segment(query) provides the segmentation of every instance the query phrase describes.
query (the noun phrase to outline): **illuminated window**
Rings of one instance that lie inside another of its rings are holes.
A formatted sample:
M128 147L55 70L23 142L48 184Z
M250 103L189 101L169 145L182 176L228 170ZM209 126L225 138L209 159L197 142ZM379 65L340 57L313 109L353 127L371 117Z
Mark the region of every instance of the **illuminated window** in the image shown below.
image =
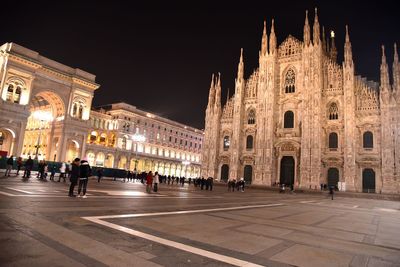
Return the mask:
M90 137L90 141L91 143L96 142L97 138L97 134L98 135L96 131L92 131Z
M21 86L19 85L9 84L7 88L6 101L15 103L19 103L21 98L22 90Z

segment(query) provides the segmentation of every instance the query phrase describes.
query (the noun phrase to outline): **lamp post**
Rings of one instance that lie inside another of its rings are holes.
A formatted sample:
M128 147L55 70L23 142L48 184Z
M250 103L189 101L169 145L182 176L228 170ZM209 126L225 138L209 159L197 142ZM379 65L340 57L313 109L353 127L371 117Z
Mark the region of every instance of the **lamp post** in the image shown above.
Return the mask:
M146 140L145 136L138 133L136 133L132 136L132 140L136 143L135 156L135 169L137 172L137 165L138 161L137 156L138 148L138 144L142 142L145 142Z
M39 149L42 145L40 144L41 142L41 137L42 131L44 128L44 126L42 130L42 124L45 122L49 122L53 120L53 118L52 114L48 111L44 111L38 110L39 111L34 111L32 115L34 119L40 121L39 126L39 135L37 143L35 146L36 150L35 155L35 159L38 159L38 155Z

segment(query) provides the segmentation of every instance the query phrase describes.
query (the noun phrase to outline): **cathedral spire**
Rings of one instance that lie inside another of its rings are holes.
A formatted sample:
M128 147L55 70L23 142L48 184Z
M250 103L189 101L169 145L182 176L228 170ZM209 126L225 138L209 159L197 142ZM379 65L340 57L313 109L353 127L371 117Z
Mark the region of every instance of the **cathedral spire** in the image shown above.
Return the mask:
M315 8L315 15L313 29L313 44L315 45L319 45L320 41L320 27L319 23L318 18L317 8Z
M209 92L208 107L210 107L214 104L215 100L214 102L215 94L215 87L214 78L214 74L212 74L212 76L210 88Z
M219 108L221 105L221 75L222 74L218 73L217 82L215 88L216 93L215 96L215 107Z
M346 33L344 49L344 64L347 66L352 66L353 64L352 53L352 49L349 34L348 27L346 24Z
M393 89L394 91L398 91L399 94L400 92L400 71L399 58L397 50L397 45L398 44L394 43L394 52L393 71Z
M262 38L261 45L261 55L264 56L267 54L268 47L267 46L268 39L266 25L266 21L264 21L264 25Z
M325 29L323 25L322 28L322 48L324 52L329 53L327 49L327 44L326 40Z
M237 79L239 80L243 80L244 78L244 70L243 53L243 48L241 48L241 51L240 58L238 66Z
M303 37L305 46L309 46L310 44L310 27L308 19L308 10L306 10L305 23L304 28L304 32Z
M276 49L277 43L276 37L274 29L274 19L272 19L271 31L270 35L269 44L269 50L270 54L274 54Z
M380 75L381 88L381 92L388 91L390 87L389 74L387 62L386 58L384 45L382 45L382 61L380 69L381 74Z
M335 32L332 30L330 34L331 40L331 46L330 55L331 59L335 62L337 61L337 52L338 54L335 44Z
M227 97L226 104L229 102L230 96L230 90L228 87Z

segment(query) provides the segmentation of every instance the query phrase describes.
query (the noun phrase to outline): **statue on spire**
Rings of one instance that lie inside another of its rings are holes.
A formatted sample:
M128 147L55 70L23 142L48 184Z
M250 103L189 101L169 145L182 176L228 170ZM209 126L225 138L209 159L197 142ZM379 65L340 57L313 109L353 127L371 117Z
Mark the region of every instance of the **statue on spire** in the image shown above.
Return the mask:
M267 54L267 49L268 49L267 45L268 35L267 37L266 21L264 21L264 26L262 38L261 45L261 55L264 56Z
M269 45L270 54L274 54L276 49L277 43L276 37L274 29L274 19L272 19L272 23L270 36Z
M319 45L320 41L320 27L319 23L318 18L317 8L315 8L315 15L313 29L313 44L315 45Z
M303 37L305 46L309 46L310 44L310 27L308 19L308 10L306 10L305 22L304 29Z

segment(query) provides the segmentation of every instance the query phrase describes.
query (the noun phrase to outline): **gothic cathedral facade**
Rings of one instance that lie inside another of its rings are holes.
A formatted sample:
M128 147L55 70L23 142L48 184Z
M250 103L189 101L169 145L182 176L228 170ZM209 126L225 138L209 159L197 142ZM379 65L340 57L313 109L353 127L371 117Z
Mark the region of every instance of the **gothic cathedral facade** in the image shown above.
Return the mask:
M247 183L270 186L276 183L292 185L296 188L317 189L322 184L333 185L344 191L366 192L399 193L400 167L400 70L398 56L395 45L393 69L393 84L390 83L388 66L383 46L382 51L381 76L380 83L370 81L355 74L351 43L347 26L344 48L344 60L341 65L337 63L337 54L333 31L327 40L322 28L322 38L316 9L312 30L306 13L303 42L290 35L278 47L273 19L269 35L265 23L259 55L259 67L246 80L244 76L244 62L242 49L239 62L234 95L228 98L224 106L221 105L221 75L212 78L205 120L205 133L202 155L202 176L212 176L218 180L239 179L243 177Z

